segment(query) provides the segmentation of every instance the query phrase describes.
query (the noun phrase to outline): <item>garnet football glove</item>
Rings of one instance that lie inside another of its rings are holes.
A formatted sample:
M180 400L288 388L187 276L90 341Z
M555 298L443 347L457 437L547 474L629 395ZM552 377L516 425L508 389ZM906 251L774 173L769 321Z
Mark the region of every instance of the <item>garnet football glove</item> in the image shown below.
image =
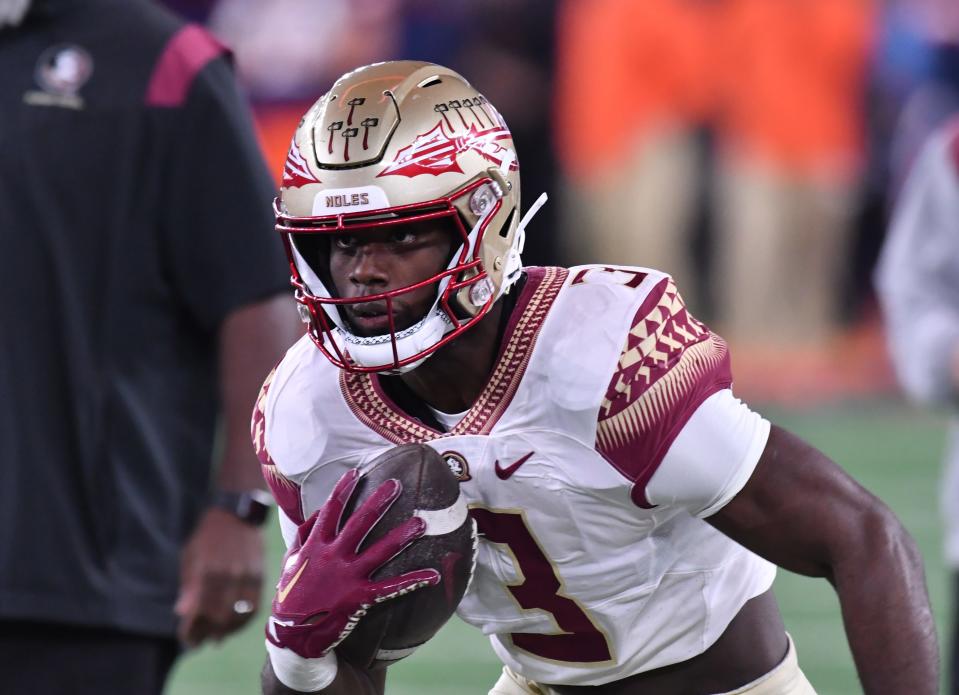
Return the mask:
M339 532L340 519L359 480L359 472L353 468L339 480L326 503L299 527L296 538L286 554L266 633L275 672L277 665L277 647L311 660L323 658L348 636L371 606L440 581L439 573L432 569L413 571L399 576L373 581L370 575L426 532L426 523L416 516L393 529L370 547L359 553L360 544L402 492L399 480L391 479L382 484L353 513ZM331 659L322 659L328 665Z

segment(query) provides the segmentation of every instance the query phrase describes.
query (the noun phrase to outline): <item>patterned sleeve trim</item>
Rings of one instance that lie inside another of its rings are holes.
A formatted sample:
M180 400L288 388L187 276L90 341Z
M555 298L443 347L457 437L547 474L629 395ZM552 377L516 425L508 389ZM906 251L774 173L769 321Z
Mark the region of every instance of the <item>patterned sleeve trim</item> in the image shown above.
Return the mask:
M299 485L298 485L282 474L269 454L266 441L266 409L267 395L276 372L276 366L267 377L256 400L251 421L251 436L256 454L261 466L261 472L278 504L292 521L299 525L303 523L304 519Z
M671 279L665 278L652 290L636 313L599 411L595 448L615 467L634 483L632 498L637 505L647 508L651 506L645 498L645 486L661 462L672 442L690 416L705 399L731 383L729 352L725 342L690 314Z

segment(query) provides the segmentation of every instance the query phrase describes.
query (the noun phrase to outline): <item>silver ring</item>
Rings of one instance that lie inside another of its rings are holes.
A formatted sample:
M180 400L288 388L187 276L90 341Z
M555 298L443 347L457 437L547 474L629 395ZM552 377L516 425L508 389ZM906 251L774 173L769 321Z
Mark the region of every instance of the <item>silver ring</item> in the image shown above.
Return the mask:
M241 599L236 601L233 605L233 609L234 613L241 615L252 613L254 610L254 604L250 601Z

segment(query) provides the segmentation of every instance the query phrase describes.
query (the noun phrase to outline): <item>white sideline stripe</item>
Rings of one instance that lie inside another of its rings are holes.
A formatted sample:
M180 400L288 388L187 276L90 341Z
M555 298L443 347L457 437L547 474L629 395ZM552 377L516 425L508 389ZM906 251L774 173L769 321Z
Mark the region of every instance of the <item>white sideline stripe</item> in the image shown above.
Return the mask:
M422 518L426 523L425 536L437 536L449 533L461 527L468 517L468 510L465 498L461 491L456 501L449 507L437 510L415 510L413 515Z

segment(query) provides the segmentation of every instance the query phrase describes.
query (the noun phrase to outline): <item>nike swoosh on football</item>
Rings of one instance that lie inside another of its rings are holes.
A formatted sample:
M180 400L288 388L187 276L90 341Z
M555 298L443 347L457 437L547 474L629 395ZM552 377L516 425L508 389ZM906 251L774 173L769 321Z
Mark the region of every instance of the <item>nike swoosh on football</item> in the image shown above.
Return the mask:
M503 480L507 479L535 453L531 451L527 454L513 463L505 467L501 467L498 459L494 462L494 466L497 477Z
M286 585L286 586L278 590L277 598L279 603L283 603L294 586L296 584L303 573L309 562L309 557L307 559Z

